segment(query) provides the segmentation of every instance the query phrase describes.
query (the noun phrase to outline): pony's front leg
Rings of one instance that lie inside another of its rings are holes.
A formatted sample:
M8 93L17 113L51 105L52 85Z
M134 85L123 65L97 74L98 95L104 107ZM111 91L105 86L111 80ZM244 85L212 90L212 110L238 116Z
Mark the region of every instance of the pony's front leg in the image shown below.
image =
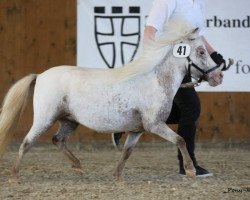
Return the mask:
M143 133L144 132L130 132L128 136L124 145L124 151L121 160L119 162L113 175L115 176L117 180L122 180L122 172L125 165L125 163L131 154L134 148L140 137Z
M187 176L192 177L194 178L196 175L196 171L194 167L193 163L190 157L186 147L186 144L183 138L176 133L168 127L165 123L166 122L157 122L159 123L154 123L147 126L146 130L159 136L177 145L177 146L180 150L182 154L184 162L184 168Z

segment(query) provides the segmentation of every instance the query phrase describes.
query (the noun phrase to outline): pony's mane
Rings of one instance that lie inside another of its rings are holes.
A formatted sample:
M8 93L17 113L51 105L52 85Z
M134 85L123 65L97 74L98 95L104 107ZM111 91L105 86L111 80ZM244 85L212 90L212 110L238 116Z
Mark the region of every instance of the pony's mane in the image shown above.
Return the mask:
M167 28L168 29L164 30L162 35L157 38L156 39L156 40L143 45L143 52L138 58L133 61L122 67L113 69L112 71L114 72L115 78L114 82L118 82L126 80L138 75L147 73L153 70L162 60L172 48L172 45L185 38L188 36L193 28L185 23L176 23L176 22L172 24L168 22Z

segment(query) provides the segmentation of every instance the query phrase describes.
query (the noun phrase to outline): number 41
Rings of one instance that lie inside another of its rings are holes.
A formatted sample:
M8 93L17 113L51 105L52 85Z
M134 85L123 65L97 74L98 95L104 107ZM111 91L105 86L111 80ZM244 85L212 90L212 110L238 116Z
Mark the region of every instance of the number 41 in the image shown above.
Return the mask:
M181 44L176 44L173 49L173 55L176 57L182 58L183 57L188 57L190 55L191 49L189 45L184 43L179 43Z
M180 46L177 51L178 54L181 55L182 55L182 52L184 56L186 53L186 46ZM181 50L184 49L184 51Z

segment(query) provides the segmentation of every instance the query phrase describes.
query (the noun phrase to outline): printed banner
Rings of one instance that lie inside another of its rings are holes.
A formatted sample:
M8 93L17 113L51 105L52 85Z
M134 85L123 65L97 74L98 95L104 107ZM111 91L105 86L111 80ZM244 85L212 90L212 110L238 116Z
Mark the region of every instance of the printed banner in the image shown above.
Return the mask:
M77 65L82 67L109 68L120 67L134 59L135 57L140 55L144 28L153 0L142 0L138 1L130 0L78 0L77 17ZM197 91L250 91L250 15L249 10L250 4L250 0L241 0L236 3L235 0L205 0L205 13L206 17L205 21L206 31L205 36L214 49L223 55L226 60L233 58L235 62L233 66L229 70L224 73L224 80L223 84L217 87L211 87L206 83L202 83L201 86L197 87Z

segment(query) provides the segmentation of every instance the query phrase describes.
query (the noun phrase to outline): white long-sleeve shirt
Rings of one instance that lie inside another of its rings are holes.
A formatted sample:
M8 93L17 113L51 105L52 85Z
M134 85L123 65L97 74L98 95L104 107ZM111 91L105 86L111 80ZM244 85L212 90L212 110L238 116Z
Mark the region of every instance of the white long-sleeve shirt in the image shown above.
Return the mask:
M165 29L170 21L173 22L182 20L196 28L198 27L200 30L200 35L203 35L204 31L204 11L203 0L154 0L147 22L146 26L151 26L157 29L157 31L162 31L164 26Z

